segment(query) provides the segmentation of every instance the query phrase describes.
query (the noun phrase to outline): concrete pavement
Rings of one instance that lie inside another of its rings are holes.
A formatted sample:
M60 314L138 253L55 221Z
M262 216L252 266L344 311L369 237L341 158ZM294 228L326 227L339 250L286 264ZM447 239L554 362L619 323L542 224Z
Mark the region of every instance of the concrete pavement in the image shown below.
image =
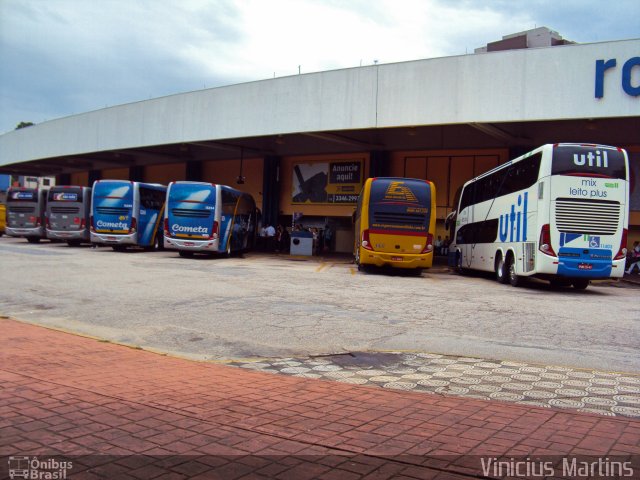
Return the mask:
M179 359L1 318L0 387L0 471L5 477L10 467L20 466L21 458L38 456L38 469L57 468L64 457L67 478L244 478L317 479L450 478L501 477L518 462L542 462L560 476L565 465L580 467L582 461L637 476L640 472L640 420L608 417L551 408L384 389L250 371L216 364ZM495 459L510 458L501 471L497 471ZM579 462L565 464L567 458Z

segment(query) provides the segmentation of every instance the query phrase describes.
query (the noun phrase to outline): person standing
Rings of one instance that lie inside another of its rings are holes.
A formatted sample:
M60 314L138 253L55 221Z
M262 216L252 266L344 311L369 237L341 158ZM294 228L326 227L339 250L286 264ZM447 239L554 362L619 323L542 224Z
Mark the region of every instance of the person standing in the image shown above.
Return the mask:
M275 246L274 244L276 232L275 228L270 224L265 228L266 242L266 248L268 252L272 252L274 250Z
M631 274L634 268L634 267L638 267L639 273L640 271L640 243L639 241L635 241L633 245L633 249L631 253L632 261L631 259L632 262L626 272L626 274Z

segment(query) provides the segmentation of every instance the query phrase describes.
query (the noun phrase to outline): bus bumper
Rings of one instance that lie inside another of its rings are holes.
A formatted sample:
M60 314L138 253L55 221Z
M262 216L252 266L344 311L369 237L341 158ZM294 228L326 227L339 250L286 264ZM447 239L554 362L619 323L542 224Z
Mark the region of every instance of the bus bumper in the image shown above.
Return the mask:
M433 252L425 254L397 254L377 252L368 250L361 248L360 253L360 263L363 265L374 265L379 267L388 266L396 268L412 269L419 268L431 268L433 261Z
M52 239L56 239L64 241L73 240L80 240L89 241L90 237L89 233L87 229L70 231L56 231L47 229L46 232L48 238Z
M170 248L172 247L181 250L197 252L204 252L217 253L219 240L202 240L182 239L178 239L164 235L165 243L165 247Z
M611 260L611 251L607 250L598 251L600 250L575 249L569 250L561 249L559 257L552 257L539 253L540 257L538 260L538 273L558 275L562 277L571 278L599 279L616 278L622 277L624 273L625 260ZM572 255L571 257L563 256L563 252ZM600 256L604 258L596 258Z
M91 232L90 237L91 242L94 243L110 245L137 245L136 233L128 234L109 234L97 233Z
M7 236L18 237L31 237L46 238L45 231L44 227L24 228L15 228L7 226L5 232Z

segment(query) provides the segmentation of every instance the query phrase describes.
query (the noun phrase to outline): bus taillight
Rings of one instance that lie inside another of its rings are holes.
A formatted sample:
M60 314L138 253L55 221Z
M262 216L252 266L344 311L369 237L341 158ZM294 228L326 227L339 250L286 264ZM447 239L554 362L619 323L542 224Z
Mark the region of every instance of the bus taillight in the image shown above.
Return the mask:
M426 242L425 246L422 252L422 254L424 254L429 253L433 251L433 235L430 233L427 234Z
M373 249L370 242L369 235L369 230L365 229L362 234L362 237L361 244L363 248L373 251Z
M135 217L131 219L131 226L129 230L129 233L135 233L137 228L137 220Z
M169 229L169 222L168 218L165 218L164 221L164 232L165 236L171 236Z
M626 249L628 235L628 231L625 227L625 229L623 229L621 241L619 250L615 257L614 256L614 260L618 260L625 259L627 254L627 247Z
M90 230L91 232L95 232L94 222L94 218L93 215L90 215Z
M218 238L218 227L219 229L218 222L216 221L214 221L212 227L212 233L211 231L210 239L214 239L214 240Z
M557 256L551 245L550 224L546 224L542 226L540 235L539 244L539 250L547 255L555 257Z
M86 228L86 219L84 218L82 218L80 222L80 229L83 230Z

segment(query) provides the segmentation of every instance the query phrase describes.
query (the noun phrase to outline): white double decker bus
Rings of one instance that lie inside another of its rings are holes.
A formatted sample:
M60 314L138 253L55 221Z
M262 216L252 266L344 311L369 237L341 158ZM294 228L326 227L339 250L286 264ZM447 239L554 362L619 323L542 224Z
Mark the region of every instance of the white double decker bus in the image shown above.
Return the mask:
M603 145L563 143L545 145L494 169L465 183L457 198L457 208L447 219L452 241L449 253L449 264L462 272L467 269L494 271L498 281L518 286L525 277L537 276L559 286L572 285L577 289L585 289L591 280L624 276L628 222L629 173L627 153L622 149Z

